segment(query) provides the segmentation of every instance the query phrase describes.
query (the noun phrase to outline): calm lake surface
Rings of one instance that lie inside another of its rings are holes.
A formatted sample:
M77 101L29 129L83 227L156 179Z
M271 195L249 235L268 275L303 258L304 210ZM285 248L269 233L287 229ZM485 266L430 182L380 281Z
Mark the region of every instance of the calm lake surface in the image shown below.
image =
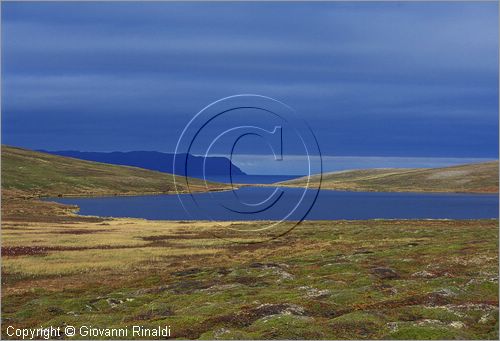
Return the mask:
M79 205L81 215L91 215L117 217L129 217L159 220L188 220L192 219L235 220L280 220L294 207L303 193L303 189L295 188L281 188L283 194L274 206L260 212L251 214L232 211L226 208L233 206L236 199L250 207L266 199L276 189L272 187L245 187L234 191L194 194L199 207L190 206L187 214L177 195L168 195L121 197L78 198L52 198L47 200L61 203ZM348 192L321 190L314 205L306 217L306 220L328 220L339 219L358 220L379 218L390 219L437 219L441 218L460 219L499 218L498 208L499 202L497 194L440 194L416 193ZM302 217L292 215L286 220L296 220Z
M207 177L207 180L224 183L231 184L229 183L244 184L272 184L278 182L285 181L298 178L304 175L235 175L232 179L228 176L219 175L212 175Z

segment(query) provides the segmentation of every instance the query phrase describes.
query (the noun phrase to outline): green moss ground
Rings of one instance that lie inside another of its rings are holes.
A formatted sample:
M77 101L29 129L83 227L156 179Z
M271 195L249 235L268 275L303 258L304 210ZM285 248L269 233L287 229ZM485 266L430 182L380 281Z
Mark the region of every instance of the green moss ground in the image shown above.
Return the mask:
M97 327L151 326L170 325L173 338L232 339L498 339L498 220L450 221L360 221L308 222L300 225L289 234L271 242L256 244L237 244L207 237L207 232L217 228L222 235L225 228L207 223L150 222L139 220L115 219L106 223L34 224L6 223L2 248L35 244L64 247L78 246L90 248L77 251L52 250L42 254L4 256L2 271L2 328L4 339L6 326L31 327L42 325L91 325ZM95 259L96 248L104 245L122 245L119 249L108 251L120 256L100 262ZM60 265L58 255L67 259L77 252L74 268ZM79 231L85 229L105 231L83 234L60 234L62 229Z

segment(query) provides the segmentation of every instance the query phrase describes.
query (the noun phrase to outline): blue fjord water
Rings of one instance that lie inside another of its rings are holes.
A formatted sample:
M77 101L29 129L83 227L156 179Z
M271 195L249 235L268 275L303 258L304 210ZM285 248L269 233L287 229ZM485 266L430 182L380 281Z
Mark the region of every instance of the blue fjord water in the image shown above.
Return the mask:
M159 220L204 220L209 219L225 221L238 220L281 220L293 208L304 193L301 188L281 188L283 194L275 204L261 212L244 214L226 209L234 205L236 201L246 203L249 208L266 199L275 189L274 187L244 187L234 191L193 194L197 202L196 206L188 203L189 213L185 211L177 195L153 195L125 197L63 198L46 199L62 203L79 205L81 215L91 215L117 217L129 217ZM400 193L374 192L350 192L321 190L312 208L306 216L305 220L322 220L345 219L352 220L375 219L465 219L499 218L499 200L497 194ZM307 210L310 200L315 197L313 192L307 192L308 195L295 214L290 215L286 220L300 220ZM183 194L183 199L190 199L188 194Z

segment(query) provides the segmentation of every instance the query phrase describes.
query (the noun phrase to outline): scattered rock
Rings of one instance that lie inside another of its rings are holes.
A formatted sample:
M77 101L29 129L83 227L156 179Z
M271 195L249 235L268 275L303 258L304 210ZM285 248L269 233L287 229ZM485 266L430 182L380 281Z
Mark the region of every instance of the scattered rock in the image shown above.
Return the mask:
M485 323L489 317L488 316L494 311L498 310L498 305L492 305L484 303L467 303L465 304L456 304L434 305L430 305L434 308L443 309L449 312L454 314L459 317L463 317L467 316L470 311L477 311L484 312L483 316L481 317L480 321L481 323ZM483 319L483 322L481 322L481 319Z
M261 268L265 269L272 268L289 268L289 266L288 264L280 263L281 264L275 263L264 263L254 262L249 265L250 268Z
M412 277L423 278L433 278L438 277L434 273L424 270L422 271L416 272L411 275Z
M285 271L281 270L276 270L277 276L278 274L281 278L281 280L290 280L294 279L294 276L291 274Z
M266 316L279 314L290 315L304 315L304 308L300 306L293 304L261 304L261 305L251 310L252 313L261 317Z
M278 304L271 304L268 303L262 304L256 307L248 307L235 314L230 314L219 316L215 316L205 321L205 323L211 324L219 324L223 323L227 326L234 326L239 328L251 325L253 323L259 319L270 316L281 315L279 314L286 315L302 316L305 311L303 307L293 304L282 303Z
M453 263L465 266L469 266L474 265L476 266L485 264L492 261L495 261L495 258L484 255L479 255L481 256L471 257L453 257L449 260L453 262Z
M444 323L439 320L433 319L422 319L420 320L415 322L414 325L418 326L433 325L443 325Z
M50 313L54 315L59 315L64 313L64 310L58 307L49 307L48 306L47 311Z
M210 287L205 289L201 289L200 291L211 292L218 292L226 290L233 289L240 286L240 284L238 283L231 283L227 284L220 284L214 285Z
M106 298L107 303L113 308L123 303L123 301L121 300L116 299L112 298L108 298L107 300Z
M433 292L432 294L438 295L444 297L453 297L458 295L455 292L448 288L444 288Z
M398 323L396 322L390 322L385 325L390 329L391 334L392 333L393 333L397 331L398 331L399 327L398 328Z
M372 269L372 273L376 276L382 279L396 279L400 278L399 274L394 270L386 267L378 267Z
M465 325L463 322L459 321L454 321L450 323L449 322L449 326L455 328L460 329L466 326Z
M373 287L376 289L388 294L393 295L397 294L398 292L397 288L394 287L390 285L383 283L385 284L374 285Z
M415 325L420 326L426 326L424 325L431 326L446 326L458 329L461 329L465 327L464 323L460 321L453 321L447 324L444 322L439 320L433 319L423 319L416 322Z
M288 272L282 269L285 268L289 268L289 265L285 264L269 263L262 263L254 262L249 265L250 268L255 268L259 269L270 270L280 277L281 278L277 281L279 282L283 280L289 280L294 279L294 276Z
M465 285L465 287L468 287L472 285L479 285L486 282L494 283L498 282L498 278L496 277L491 277L489 278L474 278L468 281Z
M311 298L324 298L330 295L331 291L327 289L319 290L321 289L314 288L307 286L303 286L298 288L300 290L304 290L306 291L306 295Z
M226 328L220 328L213 332L215 333L213 334L215 339L218 339L225 334L231 333L230 332L230 330Z
M487 314L482 315L478 322L482 324L488 323L491 319L491 317L490 313L485 313Z

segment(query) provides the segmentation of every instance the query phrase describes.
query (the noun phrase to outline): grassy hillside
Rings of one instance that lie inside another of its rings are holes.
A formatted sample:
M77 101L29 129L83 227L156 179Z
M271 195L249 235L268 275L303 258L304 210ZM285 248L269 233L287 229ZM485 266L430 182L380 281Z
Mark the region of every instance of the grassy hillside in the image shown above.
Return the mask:
M105 164L52 155L14 147L2 146L1 164L2 176L2 190L16 195L35 196L61 196L84 195L127 195L149 193L171 193L175 192L173 176L169 174L132 167ZM202 181L193 179L194 190L204 191L205 187ZM210 189L216 190L226 186L219 184L210 184Z
M347 171L323 174L322 188L328 189L362 191L385 191L402 192L406 191L417 192L457 192L480 193L493 193L498 192L499 180L499 165L497 161L482 163L440 168L418 169L372 169ZM306 178L301 178L279 183L286 186L304 186ZM317 183L321 177L313 176L312 181Z

